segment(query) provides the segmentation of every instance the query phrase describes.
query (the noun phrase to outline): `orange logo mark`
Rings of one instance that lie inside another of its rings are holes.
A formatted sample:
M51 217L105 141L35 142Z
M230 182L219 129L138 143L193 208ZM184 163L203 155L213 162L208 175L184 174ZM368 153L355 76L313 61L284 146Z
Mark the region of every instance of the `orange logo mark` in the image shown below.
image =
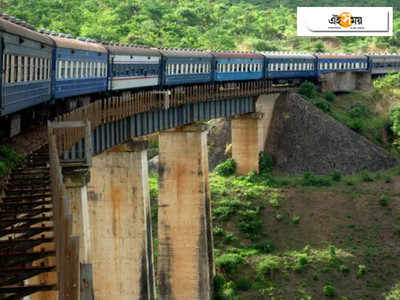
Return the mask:
M340 18L339 25L345 28L346 28L350 27L353 23L352 16L349 12L344 12L340 14L339 17Z

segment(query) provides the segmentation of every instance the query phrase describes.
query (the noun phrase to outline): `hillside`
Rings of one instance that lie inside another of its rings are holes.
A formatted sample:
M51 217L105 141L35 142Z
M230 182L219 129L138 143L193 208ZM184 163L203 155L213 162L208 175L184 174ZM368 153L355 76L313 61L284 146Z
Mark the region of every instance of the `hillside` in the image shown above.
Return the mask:
M400 299L399 271L400 265L397 258L400 253L400 169L394 169L384 173L365 173L353 176L342 176L336 173L328 177L315 177L307 175L298 179L296 186L282 186L283 182L265 173L261 175L250 174L246 176L221 176L214 172L210 177L214 233L215 259L217 270L215 281L216 294L213 300L241 300L290 299L299 300L322 299L376 299L393 300ZM157 176L153 175L150 182L154 226L157 221Z
M354 5L367 6L366 1L357 0L353 1L301 1L297 0L271 1L216 0L212 1L196 0L180 0L176 1L150 0L121 1L117 0L61 0L57 1L41 0L5 0L0 5L5 12L27 21L38 27L59 32L70 33L74 36L83 36L102 40L140 44L158 47L183 47L203 49L233 49L275 51L293 50L300 51L371 52L386 51L397 52L400 45L400 13L396 11L393 37L349 37L320 39L316 38L297 37L296 26L296 12L294 8L298 5L328 5L328 3L336 5ZM398 1L390 0L373 1L368 0L368 5L386 5L399 7Z
M329 187L318 187L274 188L265 181L249 177L235 177L225 178L215 175L211 179L213 195L213 205L216 260L221 288L219 299L261 300L266 299L324 299L330 295L337 299L399 299L398 280L399 264L397 258L400 253L399 228L399 191L400 175L377 180L371 175L372 182L361 182L351 186L340 182ZM393 174L399 174L397 169Z

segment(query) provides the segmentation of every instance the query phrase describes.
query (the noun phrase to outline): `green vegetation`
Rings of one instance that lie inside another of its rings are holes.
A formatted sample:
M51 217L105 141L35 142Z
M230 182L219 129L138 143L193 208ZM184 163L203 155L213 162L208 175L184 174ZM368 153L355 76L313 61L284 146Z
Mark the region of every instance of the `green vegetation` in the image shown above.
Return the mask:
M251 172L247 176L227 175L221 176L216 172L210 173L210 186L212 197L212 212L214 231L214 252L217 275L214 279L215 294L213 300L270 299L323 299L328 296L337 299L381 299L383 294L388 300L395 299L399 289L395 285L396 275L400 270L400 264L396 259L399 251L391 239L400 235L400 206L391 193L391 184L400 177L400 169L395 169L382 173L366 173L373 181L365 180L365 173L348 176L336 171L326 176L318 176L310 172L302 176L291 176L280 178L273 175L270 167L272 162L267 154L263 152L260 156L260 163L264 160L266 169L258 174ZM150 185L152 198L157 195L157 176L151 176ZM386 177L392 178L391 182L386 183ZM346 184L352 181L352 187ZM232 165L231 159L227 165ZM284 188L280 188L284 182Z
M336 294L336 290L334 286L330 285L325 285L323 289L323 291L324 295L330 297L334 297Z
M399 6L397 0L361 1L325 1L275 0L271 1L217 0L213 1L191 0L166 1L162 0L95 0L61 0L57 1L41 0L5 0L0 2L1 9L7 13L26 20L39 28L74 34L75 37L84 36L100 40L168 47L180 47L204 49L250 50L281 51L290 50L320 52L355 52L396 51L400 44L400 38L398 34L400 29ZM296 6L312 6L341 5L346 6L363 6L374 5L395 7L393 32L393 37L335 37L321 39L297 36Z
M236 170L236 162L232 159L228 159L223 163L219 164L215 169L215 172L220 175L223 176L229 176L234 174Z
M374 81L375 88L368 92L356 92L337 95L330 93L320 93L313 83L305 82L300 86L299 93L317 107L356 132L360 134L382 147L395 153L399 152L400 136L400 108L397 106L400 101L400 94L397 87L400 78L398 74L390 74Z
M23 157L23 156L6 146L0 146L0 176L4 176L4 175L8 174L9 170L16 167L20 165L25 161Z

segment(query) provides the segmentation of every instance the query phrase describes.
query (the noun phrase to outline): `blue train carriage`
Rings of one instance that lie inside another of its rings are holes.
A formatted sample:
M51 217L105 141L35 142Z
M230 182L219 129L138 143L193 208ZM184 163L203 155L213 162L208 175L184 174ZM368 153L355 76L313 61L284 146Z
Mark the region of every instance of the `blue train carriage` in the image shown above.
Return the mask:
M158 86L160 83L160 71L161 55L159 51L143 46L135 46L124 44L119 44L107 45L106 43L105 47L108 51L109 55L109 67L108 90L120 90L136 88L151 87Z
M87 40L83 38L73 39L71 35L59 34L52 32L50 33L45 31L45 33L50 34L56 45L55 54L53 58L54 62L53 73L53 78L54 82L53 89L53 96L55 100L76 96L107 91L107 62L108 56L107 51L102 45L98 44L93 40Z
M161 85L165 86L184 85L191 84L208 83L212 81L212 64L213 56L208 52L191 49L175 49L161 48L159 50L162 56L162 74Z
M317 58L317 66L318 74L322 74L331 72L352 71L368 71L369 68L367 56L359 54L349 54L327 53L316 53L315 55Z
M51 71L52 61L53 41L48 37L36 32L34 27L25 22L3 14L0 17L0 31L2 47L0 47L1 54L2 81L0 111L0 116L8 115L34 106L49 101L51 97Z
M253 52L235 51L214 51L212 53L215 58L215 64L214 79L216 82L235 81L258 80L263 79L264 75L264 56L258 53Z
M261 52L265 57L265 78L274 80L275 81L283 81L283 82L296 80L300 81L305 79L312 80L316 77L316 68L315 63L316 59L315 56L310 53L282 52Z
M370 70L373 76L374 75L378 75L390 73L395 73L399 72L400 68L400 54L394 53L396 54L371 53L367 54L366 54L369 59L370 66Z

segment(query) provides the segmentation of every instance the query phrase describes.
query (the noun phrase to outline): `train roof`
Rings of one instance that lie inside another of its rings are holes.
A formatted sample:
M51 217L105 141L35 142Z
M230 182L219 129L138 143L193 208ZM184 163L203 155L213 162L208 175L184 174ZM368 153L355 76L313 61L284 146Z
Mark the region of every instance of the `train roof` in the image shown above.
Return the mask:
M35 41L40 42L49 46L54 46L54 42L50 38L39 33L35 31L35 27L21 20L2 13L0 13L0 30L6 32L25 38Z
M107 53L107 51L103 45L96 43L96 41L83 38L72 39L72 35L59 34L58 33L41 30L44 34L44 36L48 35L55 43L58 48L75 49L77 50L90 51L102 53Z
M294 52L278 52L275 51L271 52L259 52L263 55L268 58L298 58L311 59L315 59L315 57L314 55L310 53Z
M366 59L367 57L363 54L357 54L339 53L315 53L315 56L319 58L338 59Z
M239 58L258 59L262 59L265 57L259 53L255 52L243 51L212 51L211 53L217 58Z
M373 58L400 58L400 53L366 53L365 55L369 56Z
M188 49L168 48L159 48L158 50L163 56L168 57L190 58L212 58L212 55L207 51L198 50L192 49Z
M110 54L129 55L150 56L156 56L160 57L161 55L159 51L153 48L152 48L145 46L140 46L124 44L104 44L104 47L109 50Z

